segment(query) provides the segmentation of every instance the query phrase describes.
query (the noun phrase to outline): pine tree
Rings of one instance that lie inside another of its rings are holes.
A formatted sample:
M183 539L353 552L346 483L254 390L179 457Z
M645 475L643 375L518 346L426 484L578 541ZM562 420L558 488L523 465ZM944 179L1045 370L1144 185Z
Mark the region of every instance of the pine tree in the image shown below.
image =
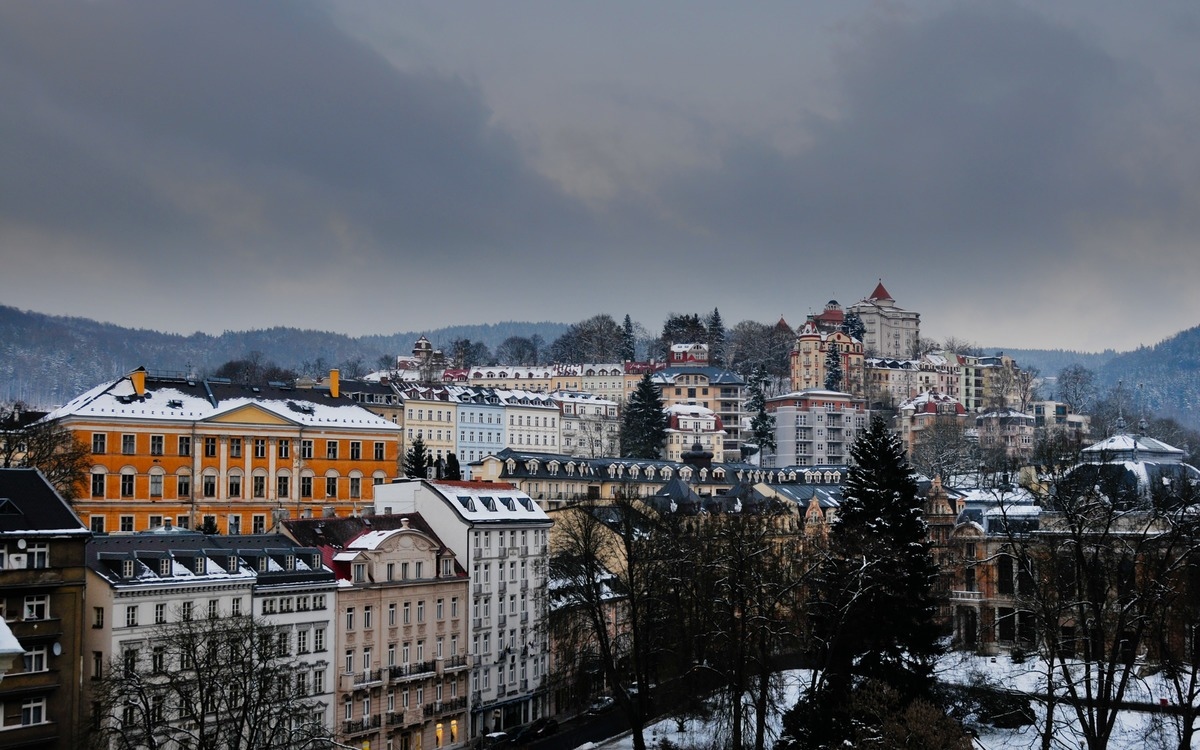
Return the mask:
M825 363L826 374L824 386L826 390L837 391L842 389L843 374L840 355L835 343L830 341Z
M636 358L636 346L635 327L630 315L626 314L623 321L620 354L622 361L634 361Z
M461 467L457 456L452 452L446 456L444 475L444 479L452 481L460 481L462 477Z
M857 313L851 312L846 315L844 321L845 332L852 338L860 342L863 342L866 332L866 328L865 324Z
M418 435L413 441L404 458L404 472L407 477L423 479L427 478L432 458L422 438Z
M626 457L649 459L659 459L662 449L666 436L666 419L660 394L653 384L650 373L646 372L631 395L623 417L620 434L622 455Z
M725 362L726 331L718 309L714 308L713 312L708 316L707 323L709 355L710 364L717 366L724 366Z
M763 365L757 365L750 375L748 386L748 396L745 406L745 411L751 414L751 429L754 440L762 453L775 451L777 446L775 439L775 417L766 411L764 389L767 377Z
M785 730L804 747L838 746L860 717L848 715L859 685L881 683L895 690L906 703L918 699L930 700L933 684L932 665L940 650L935 619L938 601L934 592L937 570L930 548L915 477L898 439L890 433L883 418L877 416L851 447L853 464L843 485L842 500L830 534L830 558L819 575L813 607L815 635L822 656L821 674L803 709L790 713Z

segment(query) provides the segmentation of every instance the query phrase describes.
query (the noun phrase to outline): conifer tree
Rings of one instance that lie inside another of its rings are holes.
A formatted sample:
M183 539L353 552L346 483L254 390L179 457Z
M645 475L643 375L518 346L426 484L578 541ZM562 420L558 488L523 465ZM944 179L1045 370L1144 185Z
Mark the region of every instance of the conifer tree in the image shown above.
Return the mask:
M774 452L777 448L775 437L775 417L767 412L765 404L764 385L767 378L765 371L761 364L754 368L749 379L748 388L748 396L745 406L746 412L751 414L751 429L754 440L762 453L769 451Z
M649 459L658 459L661 455L662 449L666 436L666 419L660 394L653 384L650 374L647 370L631 395L623 416L620 434L622 455L626 457Z
M718 309L714 308L713 312L707 318L707 327L710 365L718 366L724 366L725 360L726 331Z
M843 373L841 363L841 358L835 343L830 342L825 362L826 374L824 386L826 390L836 391L842 389Z
M813 603L814 634L822 663L807 697L785 719L785 730L796 747L841 747L864 717L852 714L857 691L865 684L883 684L896 691L904 706L915 700L931 700L933 684L932 665L940 650L935 619L938 604L934 589L938 571L930 549L916 480L899 441L879 416L851 447L853 464L843 485L842 501L830 533L830 557L818 577Z
M428 472L431 465L431 456L422 438L419 436L414 438L409 450L405 453L403 470L407 477L424 479L428 477Z
M620 350L620 354L622 361L634 361L636 358L636 344L635 327L630 315L626 314L623 321Z
M451 452L446 457L444 473L444 479L452 481L460 481L462 477L461 467L458 459L455 453Z
M845 332L852 338L860 342L863 342L866 332L866 328L865 324L857 313L851 312L846 315L844 321Z

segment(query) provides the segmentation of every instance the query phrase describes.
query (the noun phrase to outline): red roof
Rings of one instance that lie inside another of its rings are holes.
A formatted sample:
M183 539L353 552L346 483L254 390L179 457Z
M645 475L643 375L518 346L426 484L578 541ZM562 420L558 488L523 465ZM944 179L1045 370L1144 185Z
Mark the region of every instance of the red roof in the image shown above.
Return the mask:
M894 300L883 285L881 279L876 288L868 298L870 300Z

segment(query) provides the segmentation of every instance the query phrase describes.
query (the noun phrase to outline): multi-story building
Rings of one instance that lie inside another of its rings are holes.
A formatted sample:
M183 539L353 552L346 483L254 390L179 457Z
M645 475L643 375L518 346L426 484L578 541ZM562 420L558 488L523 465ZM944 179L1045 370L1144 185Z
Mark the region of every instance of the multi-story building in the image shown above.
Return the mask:
M186 688L166 675L187 669L188 654L179 651L181 633L189 631L202 640L208 631L204 622L241 621L246 627L235 636L250 641L268 632L274 649L269 657L247 657L246 667L271 664L287 669L288 684L279 699L287 704L295 719L310 724L303 736L329 736L333 717L333 610L336 582L317 549L300 547L282 535L211 536L174 527L147 532L96 536L88 543L86 610L88 622L81 653L86 675L87 705L92 706L91 687L112 668L143 675L147 682L161 686L149 705L138 705L136 709L162 712L156 721L183 727L190 719L175 713L171 705ZM197 687L203 690L219 689L216 671L196 674ZM97 722L119 724L131 720L122 715L92 718ZM205 719L226 721L218 707Z
M535 450L557 450L560 432L558 406L548 393L518 390L501 390L496 393L505 408L507 445L515 448L531 447Z
M1030 458L1034 450L1035 426L1035 417L1009 408L982 413L975 418L975 426L980 447L985 451L1003 455L1010 459L1023 460Z
M467 743L468 691L467 675L471 666L467 652L469 586L466 571L418 513L345 518L293 520L284 523L286 531L302 544L319 547L331 561L339 583L336 601L338 665L335 702L338 718L334 728L344 744L399 749L459 747Z
M800 328L790 358L791 384L793 391L827 388L830 352L837 356L841 372L841 382L838 390L860 397L864 396L864 358L863 345L843 330L824 331L816 321L810 318Z
M849 463L851 446L860 432L866 429L870 415L864 399L845 393L820 389L809 389L771 398L766 401L766 410L775 416L776 452L764 457L765 465L770 467L840 465Z
M372 501L373 486L396 475L401 427L374 414L341 393L335 372L327 389L296 389L279 383L258 385L235 384L223 379L151 374L142 368L98 386L50 414L92 449L93 466L73 506L95 532L143 530L167 524L234 534L269 530L280 518L352 513Z
M653 373L652 382L659 389L664 408L676 405L693 405L712 410L721 420L725 434L723 449L726 453L736 453L740 450L741 440L740 428L742 420L745 395L745 382L737 373L720 368L701 365L680 365L666 367Z
M624 365L620 363L583 364L578 366L579 378L579 384L577 388L560 388L555 390L572 391L580 391L594 395L599 398L609 400L618 404L622 403L624 396Z
M471 368L468 381L471 386L491 388L499 390L549 391L557 387L570 387L570 382L555 383L556 378L567 377L568 381L574 374L565 372L558 366L514 366L498 365L486 367L482 366ZM578 389L577 383L573 389Z
M457 443L458 458L465 478L469 479L470 464L503 449L507 443L506 430L505 407L496 391L490 388L451 388L452 397L457 401L458 436Z
M471 737L524 724L548 713L548 698L544 681L548 667L548 641L545 626L549 517L528 495L504 483L411 481L403 480L382 487L376 497L376 513L385 515L418 513L470 573Z
M902 360L871 358L864 361L865 396L871 406L880 408L893 407L924 392L933 391L956 398L962 384L960 370L955 355L929 354L917 359Z
M911 452L915 446L920 444L928 430L938 425L954 424L960 434L966 423L966 411L962 404L949 395L935 391L926 391L899 404L892 426L893 430L899 437L906 452Z
M1090 429L1090 417L1086 415L1075 414L1069 404L1057 401L1037 401L1030 404L1030 412L1033 416L1035 421L1035 428L1052 433L1057 433L1065 435L1074 442L1080 443L1088 436Z
M434 463L456 452L457 401L451 396L451 387L442 385L432 386L406 385L399 391L404 410L402 454L408 451L415 437L421 438Z
M685 454L691 451L696 444L710 454L711 459L721 463L725 460L724 441L726 431L721 419L713 410L694 404L674 404L664 409L667 419L665 454L664 458L668 461L682 461Z
M620 448L620 418L616 401L586 392L554 391L549 396L558 405L561 436L559 442L561 452L566 455L589 457L618 456Z
M920 338L920 313L899 308L880 280L877 286L868 297L850 306L848 312L857 314L865 326L863 345L867 356L889 359L909 359L916 356Z
M85 545L91 533L52 486L35 469L0 469L0 618L11 635L0 654L10 660L18 650L18 658L0 668L0 743L7 747L72 749L81 744L80 643L84 615Z

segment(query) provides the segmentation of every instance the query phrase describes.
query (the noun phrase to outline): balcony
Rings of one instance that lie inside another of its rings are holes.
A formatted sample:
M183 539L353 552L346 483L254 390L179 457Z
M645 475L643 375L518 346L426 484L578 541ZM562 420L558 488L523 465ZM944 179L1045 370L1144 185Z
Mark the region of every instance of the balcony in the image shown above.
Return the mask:
M432 660L410 664L393 666L388 668L388 678L392 681L397 681L408 680L427 675L432 674L436 672L436 662Z
M373 715L366 717L342 722L342 734L347 735L358 734L371 731L380 728L382 724L380 715Z
M956 590L951 592L949 597L951 601L966 602L978 602L983 600L983 596L982 592L974 591L964 591Z
M399 726L406 723L406 714L403 710L398 712L390 712L386 714L386 724L389 726Z
M464 710L466 707L466 697L463 696L445 701L437 701L427 704L423 708L423 717L428 718Z
M443 671L467 666L467 655L455 655L443 660Z

